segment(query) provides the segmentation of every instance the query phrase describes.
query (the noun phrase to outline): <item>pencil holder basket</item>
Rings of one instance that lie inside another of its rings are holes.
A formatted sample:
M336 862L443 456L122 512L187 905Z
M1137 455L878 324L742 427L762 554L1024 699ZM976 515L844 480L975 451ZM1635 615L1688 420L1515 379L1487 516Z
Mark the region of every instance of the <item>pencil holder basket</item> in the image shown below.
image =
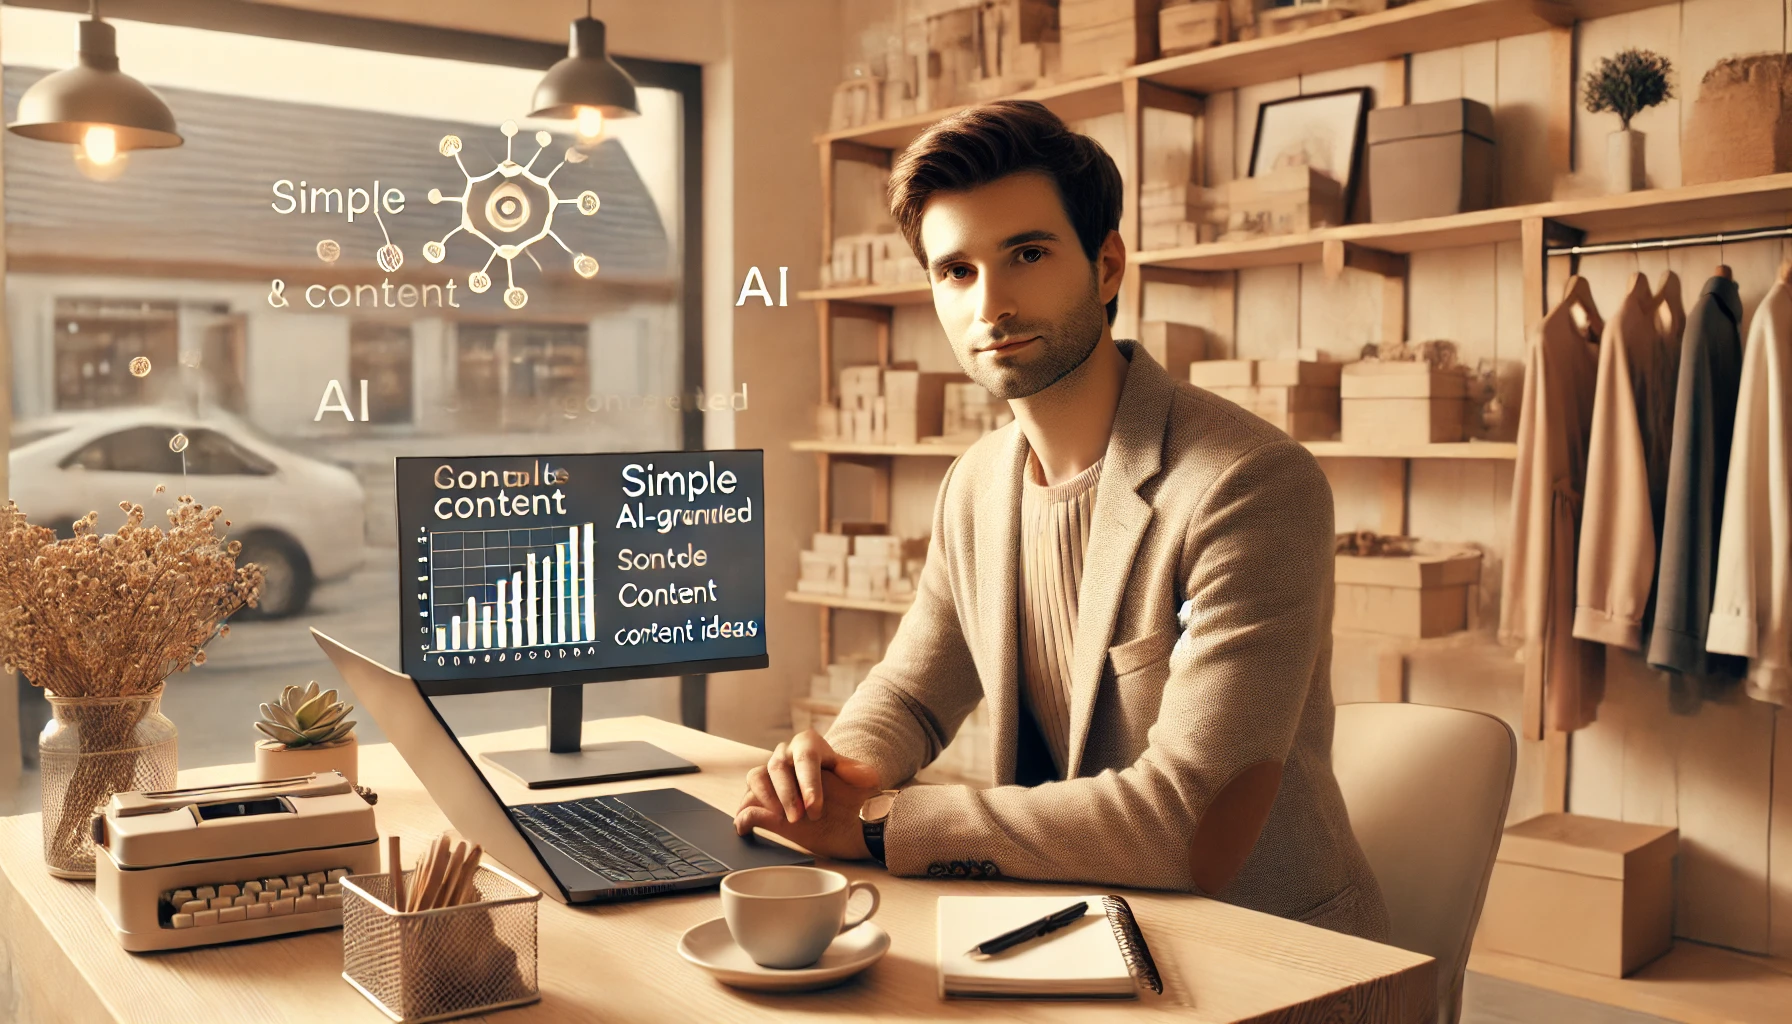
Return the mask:
M500 869L482 863L475 877L478 900L460 905L416 912L400 912L391 905L392 887L388 874L351 875L342 880L344 964L342 976L395 1022L418 1022L444 1020L533 1002L539 1000L537 933L539 891ZM407 892L416 873L406 872Z

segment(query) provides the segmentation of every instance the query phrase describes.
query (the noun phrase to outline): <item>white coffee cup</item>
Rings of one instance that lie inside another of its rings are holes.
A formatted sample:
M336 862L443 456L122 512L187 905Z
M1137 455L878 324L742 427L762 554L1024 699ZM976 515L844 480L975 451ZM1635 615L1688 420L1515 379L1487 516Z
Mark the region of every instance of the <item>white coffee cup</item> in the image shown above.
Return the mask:
M721 893L725 920L735 942L760 966L792 970L817 962L837 935L870 919L879 908L880 894L872 883L850 880L836 871L804 866L771 866L731 872L721 880ZM849 921L846 917L847 904L854 891L868 892L872 903L864 913Z

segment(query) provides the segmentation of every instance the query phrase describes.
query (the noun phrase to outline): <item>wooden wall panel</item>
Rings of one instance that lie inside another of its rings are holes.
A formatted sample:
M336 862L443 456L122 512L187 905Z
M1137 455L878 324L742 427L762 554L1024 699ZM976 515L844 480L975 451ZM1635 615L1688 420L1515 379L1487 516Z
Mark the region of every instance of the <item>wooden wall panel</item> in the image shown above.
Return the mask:
M1769 873L1770 895L1769 918L1769 952L1778 957L1792 957L1792 709L1777 708L1774 713L1775 721L1769 838Z
M1676 933L1682 936L1753 952L1767 951L1769 897L1768 874L1774 719L1774 707L1735 692L1731 701L1704 703L1695 716L1674 719L1684 733L1677 769L1681 845ZM1649 709L1658 719L1669 714L1658 703Z
M1497 44L1496 93L1494 108L1499 164L1499 193L1503 204L1519 204L1546 201L1551 198L1556 170L1551 167L1546 138L1548 111L1555 98L1551 95L1550 38L1548 32L1500 40Z
M1273 358L1288 349L1299 347L1301 339L1301 313L1300 290L1302 268L1297 265L1248 269L1237 273L1235 356L1239 358Z

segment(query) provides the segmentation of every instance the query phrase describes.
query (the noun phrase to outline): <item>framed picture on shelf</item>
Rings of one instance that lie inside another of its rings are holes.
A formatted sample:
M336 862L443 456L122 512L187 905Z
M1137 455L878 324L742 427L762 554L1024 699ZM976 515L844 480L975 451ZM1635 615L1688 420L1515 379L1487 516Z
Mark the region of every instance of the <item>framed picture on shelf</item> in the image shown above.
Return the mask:
M1291 166L1308 166L1329 176L1341 185L1344 210L1351 209L1356 169L1372 90L1358 87L1295 97L1263 103L1258 109L1248 175L1252 178Z

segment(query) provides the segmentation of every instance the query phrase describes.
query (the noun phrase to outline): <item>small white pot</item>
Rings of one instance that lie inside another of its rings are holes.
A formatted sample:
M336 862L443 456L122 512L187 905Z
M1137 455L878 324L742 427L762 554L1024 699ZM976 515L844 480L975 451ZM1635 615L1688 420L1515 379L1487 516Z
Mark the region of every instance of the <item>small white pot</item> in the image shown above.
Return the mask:
M255 757L258 781L302 776L313 773L337 770L353 785L357 783L358 742L353 734L346 738L322 747L307 746L289 749L268 739L256 742Z
M1607 190L1612 193L1623 193L1645 189L1644 134L1633 129L1613 132L1608 136L1607 169Z

